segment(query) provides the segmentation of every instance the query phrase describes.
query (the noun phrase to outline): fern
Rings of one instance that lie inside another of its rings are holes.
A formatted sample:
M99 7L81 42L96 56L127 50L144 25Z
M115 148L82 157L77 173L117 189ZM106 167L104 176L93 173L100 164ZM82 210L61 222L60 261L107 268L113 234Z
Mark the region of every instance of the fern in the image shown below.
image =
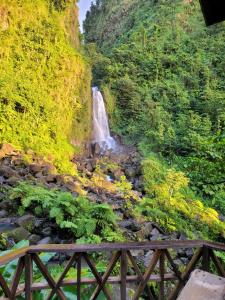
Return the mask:
M54 190L48 190L40 186L35 186L24 182L18 184L18 186L12 189L10 193L10 199L19 201L21 205L19 210L23 215L27 209L29 209L39 215L41 214L48 218L55 220L56 224L62 229L66 229L72 232L76 238L88 241L92 240L94 243L97 239L96 236L98 236L100 240L112 241L117 239L120 240L120 234L118 234L118 229L116 223L116 217L111 208L106 204L95 204L91 202L86 198L82 196L74 197L71 193ZM105 235L106 231L108 235Z

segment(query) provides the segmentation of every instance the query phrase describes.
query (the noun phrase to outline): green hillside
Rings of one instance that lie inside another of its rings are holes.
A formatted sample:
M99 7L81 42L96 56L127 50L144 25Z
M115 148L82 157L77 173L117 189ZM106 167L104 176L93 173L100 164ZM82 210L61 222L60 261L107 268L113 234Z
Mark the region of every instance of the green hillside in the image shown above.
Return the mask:
M190 180L190 185L196 194L225 214L224 200L225 196L224 188L225 178L225 137L224 133L225 119L225 59L225 24L222 23L206 28L200 8L199 1L178 0L174 1L157 0L121 0L113 1L99 0L91 8L84 25L88 53L93 58L93 71L96 84L100 85L106 97L111 122L114 132L124 136L128 142L137 144L146 158L153 152L157 154L160 162L179 171L183 171Z
M90 85L91 75L89 67L80 49L80 40L78 28L76 1L48 0L25 1L13 0L0 0L0 132L0 142L8 142L21 149L31 149L39 155L43 155L54 162L61 172L73 172L69 160L75 151L79 151L83 144L90 136L91 107L90 94Z

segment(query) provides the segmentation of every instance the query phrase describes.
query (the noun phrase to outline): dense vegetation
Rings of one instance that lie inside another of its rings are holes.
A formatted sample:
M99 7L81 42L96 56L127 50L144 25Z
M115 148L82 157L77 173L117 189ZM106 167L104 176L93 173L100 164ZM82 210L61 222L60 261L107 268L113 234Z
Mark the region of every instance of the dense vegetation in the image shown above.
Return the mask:
M36 216L49 218L55 220L55 221L59 228L64 229L75 238L77 243L100 243L102 240L107 241L121 240L121 236L116 225L116 221L117 219L112 210L107 204L95 204L91 202L83 196L75 197L70 193L63 192L55 190L47 190L46 188L39 186L34 186L26 182L18 184L18 186L10 190L9 197L12 200L19 201L19 207L18 211L22 216L28 209L36 214Z
M19 148L33 150L38 154L44 155L48 159L53 160L60 171L65 172L73 172L73 168L69 161L74 152L74 147L80 146L89 137L91 116L90 85L90 72L87 62L80 52L76 1L52 0L23 1L13 0L1 0L0 5L0 134L0 142L8 142Z
M178 181L184 179L184 187L190 182L191 189L197 193L197 197L204 198L205 205L212 205L224 215L225 183L225 137L224 133L225 109L225 62L223 58L225 54L225 24L221 23L206 29L198 1L178 0L174 1L124 0L113 1L99 0L91 8L84 25L87 50L93 61L93 70L95 82L100 85L106 97L111 123L113 130L126 138L128 142L137 144L144 155L148 158L151 152L157 153L160 166L157 170L152 169L160 185L162 181L159 171L164 165L173 166L175 170L184 172L176 175ZM182 218L182 213L173 217L175 227ZM154 189L149 192L153 200L157 193ZM196 195L192 194L185 197L195 199ZM162 210L167 213L168 205ZM193 210L195 205L190 201Z

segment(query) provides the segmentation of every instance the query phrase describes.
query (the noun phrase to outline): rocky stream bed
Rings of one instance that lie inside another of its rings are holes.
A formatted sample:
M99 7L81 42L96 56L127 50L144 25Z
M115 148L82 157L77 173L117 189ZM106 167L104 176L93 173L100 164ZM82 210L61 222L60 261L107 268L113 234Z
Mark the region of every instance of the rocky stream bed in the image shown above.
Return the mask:
M10 144L2 144L0 152L0 233L5 233L7 237L8 249L17 242L26 239L32 244L63 243L72 243L76 242L73 236L64 230L60 229L54 221L45 217L44 218L36 217L33 212L28 210L22 215L18 214L18 205L11 200L6 198L6 191L17 185L21 181L27 181L33 184L42 185L50 189L58 189L71 192L74 196L78 195L81 188L81 184L75 176L57 174L53 165L42 158L36 156L33 152L29 151L26 154L15 150ZM138 221L132 213L132 210L128 210L123 199L120 194L106 191L89 186L85 187L86 197L91 201L98 203L106 203L110 205L115 213L118 217L118 224L126 240L131 241L149 241L179 239L186 239L186 237L178 233L168 234L156 224L152 222L147 222L143 219ZM116 154L109 151L104 154L104 158L109 162L115 163L120 167L113 171L103 168L105 175L111 181L118 179L123 175L132 183L134 193L141 199L144 193L142 173L140 164L141 158L135 147L124 147ZM80 173L88 177L91 177L97 165L101 162L103 157L99 145L95 144L85 157L73 158ZM139 250L132 253L144 266L148 265L153 253L152 251L147 251ZM193 254L192 249L183 251L179 250L175 262L178 264L186 264ZM25 158L29 156L29 162Z

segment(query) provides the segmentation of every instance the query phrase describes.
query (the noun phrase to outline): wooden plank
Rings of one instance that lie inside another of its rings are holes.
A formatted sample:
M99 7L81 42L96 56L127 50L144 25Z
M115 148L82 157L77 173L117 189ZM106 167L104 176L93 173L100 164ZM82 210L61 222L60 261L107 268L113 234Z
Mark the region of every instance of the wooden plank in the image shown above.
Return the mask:
M26 255L27 251L29 248L30 247L25 247L17 250L13 250L8 253L4 255L0 256L0 266L4 265L10 262Z
M123 251L121 251L120 268L120 273L121 281L120 288L121 300L126 300L126 285L127 269L127 253L124 249Z
M161 250L157 250L154 254L149 266L146 271L143 277L144 280L140 283L137 289L133 298L133 300L138 300L140 296L148 282L151 275L158 261L160 256L161 256Z
M34 283L32 286L32 291L35 291L45 289L49 289L49 284L46 282L41 282L39 283ZM75 279L67 279L62 281L61 287L72 286L77 285L77 280ZM82 278L81 281L81 285L89 285L96 284L97 282L95 278ZM113 276L108 278L107 283L110 284L120 284L121 280L120 276ZM127 276L127 283L134 283L139 281L139 277L135 275L129 275L131 276ZM165 275L164 280L167 281L176 281L177 277L173 274L168 274L170 273L166 274ZM159 283L161 278L157 275L151 275L150 279L149 277L149 282L154 282Z
M218 257L217 257L212 249L209 249L209 254L212 259L213 262L216 267L217 270L220 276L225 277L225 270L220 261Z
M109 263L106 271L102 278L102 286L104 286L108 279L118 260L122 252L118 251L112 257ZM99 285L98 285L95 290L90 299L90 300L94 300L97 299L98 296L102 289ZM120 282L118 283L121 283L121 278L119 280Z
M95 244L97 245L91 244L80 245L76 244L55 244L45 245L29 246L28 253L52 252L98 252L106 251L139 250L153 250L168 249L191 248L198 248L204 246L204 241L198 240L187 240L183 241L179 240L173 241L154 241L148 242L126 243L111 243Z
M225 252L225 245L224 243L220 243L214 242L204 241L204 245L211 249Z
M110 251L129 250L136 250L140 249L147 250L168 249L191 248L196 248L203 247L204 245L215 250L225 251L225 244L219 243L200 240L190 240L180 241L174 240L176 241L153 241L149 242L127 243L106 243L95 245L83 245L71 244L65 245L61 244L41 245L27 247L17 250L12 251L6 255L0 256L0 266L4 265L13 260L24 256L27 254L45 252L80 252Z
M168 298L168 300L176 300L178 295L181 290L183 286L183 283L186 282L186 281L190 275L190 274L194 269L197 263L201 257L202 255L202 248L201 248L196 251L196 252L193 256L191 260L187 266L183 274L182 275L182 281L179 281L172 292L171 293Z
M24 257L23 257L19 259L15 273L12 281L11 288L11 298L15 298L17 290L22 273L24 268L25 262L25 261Z
M164 251L163 251L159 259L159 269L161 281L160 280L159 295L159 300L164 300L165 294L164 276L165 272L165 255Z
M56 284L53 278L52 277L49 273L47 269L37 254L34 254L33 257L33 259L35 263L48 283L50 288L53 289L55 288ZM66 300L66 297L62 290L59 288L58 287L56 292L60 300Z
M82 255L87 263L96 279L97 282L99 286L103 291L105 295L108 300L112 300L112 298L109 293L108 290L103 283L102 279L96 268L94 264L85 252L83 255L82 253Z
M32 258L30 254L27 254L25 257L25 299L28 300L32 300L32 289L31 291L33 273Z
M127 253L130 261L132 265L133 266L135 271L138 276L139 281L141 282L145 281L144 280L143 276L137 264L130 251L127 252ZM146 287L146 289L149 299L150 300L154 300L154 298L150 289L147 285ZM151 278L153 276L149 277ZM149 280L150 282L150 278ZM160 279L161 281L161 278Z

